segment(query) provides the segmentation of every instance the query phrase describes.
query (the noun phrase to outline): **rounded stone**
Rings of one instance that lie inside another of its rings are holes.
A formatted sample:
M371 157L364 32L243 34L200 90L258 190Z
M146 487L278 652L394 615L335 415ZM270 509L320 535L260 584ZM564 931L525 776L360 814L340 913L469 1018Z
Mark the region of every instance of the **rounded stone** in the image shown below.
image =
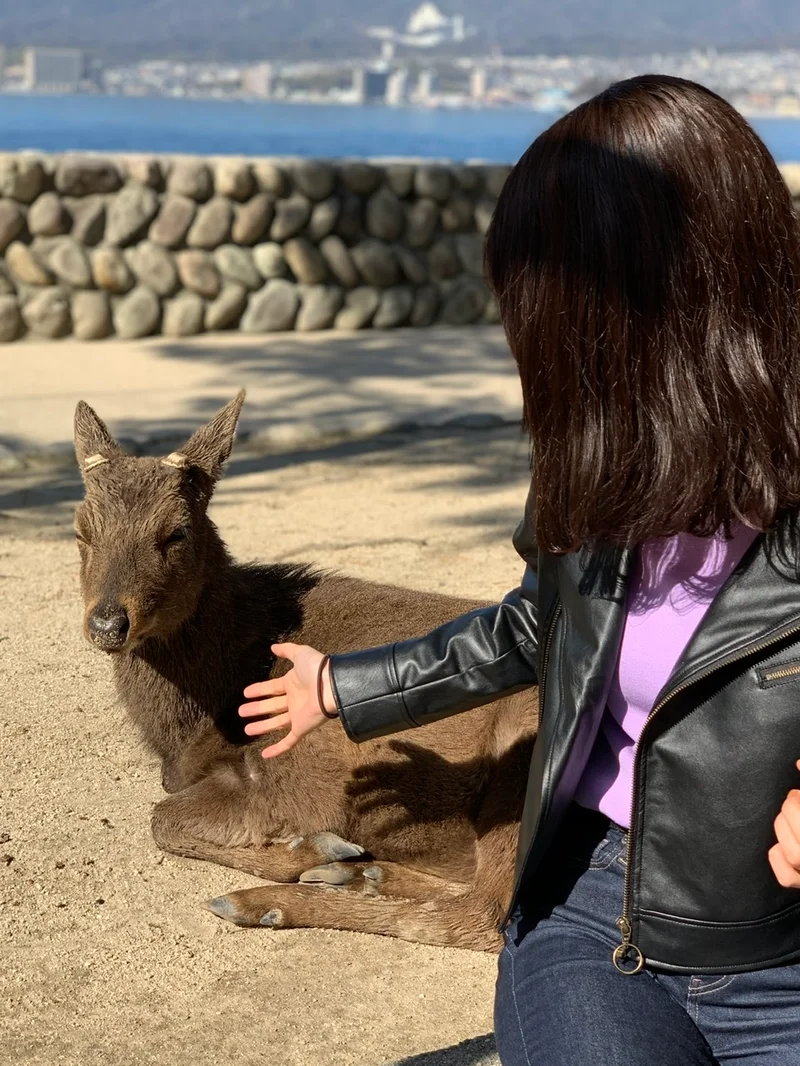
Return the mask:
M169 248L174 248L184 243L186 235L193 221L197 209L194 201L187 197L180 195L167 196L163 202L159 213L150 228L149 234L150 240Z
M353 260L362 278L367 284L382 288L396 285L399 280L399 269L397 260L391 247L377 240L367 239L354 246L350 251Z
M91 256L92 272L95 284L101 288L115 294L123 294L129 291L135 285L135 279L121 251L115 248L103 247L94 249Z
M364 201L358 196L351 194L342 199L341 208L335 229L335 233L347 242L354 243L364 234Z
M417 196L429 198L439 203L447 201L452 192L454 181L453 176L447 167L435 164L421 164L416 169L414 180L414 188Z
M145 234L150 223L157 214L159 207L158 197L154 190L145 186L132 184L124 187L110 202L107 208L107 216L105 238L108 243L120 246L125 246L137 240Z
M178 272L170 252L162 246L150 241L144 241L128 250L127 259L139 282L144 283L161 297L172 296L179 287Z
M176 255L177 270L180 280L184 287L191 290L208 299L213 299L219 294L221 287L221 282L219 274L212 258L207 252L196 249L185 250Z
M441 213L441 220L443 229L448 232L462 232L470 230L474 224L474 206L471 200L465 195L457 195L450 199L443 207Z
M484 276L484 239L479 233L465 233L456 235L454 242L457 254L464 270L468 273L480 277Z
M336 174L332 165L324 161L308 159L295 164L292 170L292 177L294 185L299 191L313 201L320 201L326 199L333 193L336 182Z
M346 294L344 306L334 319L334 328L341 330L359 330L369 326L380 302L380 291L370 287L362 286L353 289Z
M89 196L82 199L71 199L66 204L73 220L71 234L78 243L88 247L94 247L102 241L105 233L106 213L106 206L105 199L101 196Z
M360 277L346 246L339 236L331 235L323 240L320 244L319 249L333 277L346 288L354 288L360 284Z
M800 162L780 164L779 169L792 197L796 199L800 197Z
M36 286L51 286L55 279L53 273L29 247L21 242L12 242L6 250L5 257L7 267L15 279L24 284Z
M16 295L17 290L6 269L5 263L0 260L0 295Z
M47 179L42 161L34 156L21 155L16 153L0 154L0 195L28 205L33 203L46 187Z
M247 305L248 293L244 287L236 284L225 284L217 298L206 305L204 326L206 331L217 331L231 328L237 325Z
M387 186L399 197L404 198L410 195L414 187L415 168L413 164L399 163L395 163L387 165L385 169Z
M338 313L343 306L344 298L342 291L338 286L313 285L303 289L301 306L295 324L295 330L302 332L313 331L331 328Z
M236 244L250 246L257 244L268 231L274 217L274 197L267 193L258 193L247 202L236 206L234 220L231 233L232 241Z
M170 193L183 196L196 202L203 202L209 199L213 193L213 181L211 172L208 166L200 160L187 158L176 160L170 169L167 181L167 188Z
M277 197L284 197L288 195L290 190L288 178L283 169L271 160L255 160L250 163L258 188L262 191Z
M336 197L332 197L313 205L310 218L307 228L307 235L312 242L317 244L333 232L339 217L342 202Z
M462 267L453 242L451 238L440 238L431 248L428 254L428 264L431 277L438 279L454 278L462 272Z
M217 163L215 170L215 187L217 195L226 197L241 202L246 201L255 192L255 180L247 160L227 159Z
M164 187L164 176L159 160L149 156L142 155L126 157L122 160L121 166L130 181L158 190Z
M186 238L187 245L192 248L213 249L226 242L230 239L233 217L233 207L227 199L220 197L214 197L198 209L197 214Z
M71 218L63 203L57 194L53 192L45 192L38 197L31 206L28 212L28 229L32 235L53 236L65 234L69 232L71 224Z
M283 248L286 261L298 281L307 285L315 285L324 282L328 276L327 266L324 258L319 250L307 239L303 237L298 237L288 241Z
M500 308L499 304L495 295L490 292L484 312L483 311L482 321L487 324L500 324L502 320Z
M0 252L4 251L20 234L23 230L25 225L25 218L17 203L9 199L0 199Z
M23 331L23 321L17 297L13 295L3 294L0 298L0 343L8 343L17 339Z
M52 339L65 336L70 333L71 323L69 301L67 294L59 287L43 289L26 302L22 309L22 317L28 329L36 335Z
M481 168L473 165L465 164L458 164L451 167L451 172L459 189L470 194L475 194L480 192L484 184L484 175Z
M118 336L124 339L134 339L151 335L158 330L161 318L161 308L159 299L155 292L147 286L139 285L118 301L113 311L113 319L115 330Z
M84 249L68 236L58 239L48 256L48 265L58 279L73 288L82 289L93 288L92 274L88 257Z
M262 286L263 280L255 265L252 253L249 248L243 248L233 244L227 244L215 250L214 261L224 281L232 282L254 291Z
M427 327L434 323L440 307L440 298L438 290L432 285L426 285L419 288L415 294L414 304L410 319L410 325L414 327Z
M72 294L71 307L72 333L78 340L93 340L105 338L112 332L112 324L110 302L107 293L99 291L80 291Z
M381 170L374 165L356 160L341 162L339 169L340 177L343 185L348 191L360 196L369 196L378 188L382 181L383 175Z
M408 281L415 285L421 285L428 281L428 274L426 266L421 257L413 251L401 244L397 244L393 246L403 274Z
M403 206L398 198L391 190L383 188L379 190L369 198L366 207L366 226L368 234L382 240L393 241L399 238L403 232L405 223Z
M376 329L386 329L399 327L407 323L411 315L414 304L414 294L411 288L407 286L397 286L384 290L381 294L379 305L372 320L372 326Z
M490 196L496 199L500 194L512 169L511 165L489 165L484 168L484 178L487 191Z
M65 195L80 197L92 194L116 192L122 185L122 177L116 165L109 159L68 155L58 161L55 173L55 187L58 192Z
M485 199L479 201L474 210L474 216L477 229L479 233L485 235L489 228L494 212L496 205L496 201Z
M201 333L204 327L205 313L205 305L203 299L195 293L189 292L182 292L172 299L165 301L162 320L162 333L167 336L176 337L192 336Z
M440 217L440 208L432 199L424 198L418 200L407 206L406 211L405 243L410 247L419 249L429 247L438 228Z
M247 308L241 321L240 328L245 333L258 333L291 330L296 320L300 299L297 287L290 282L282 279L271 279L261 290L250 297Z
M253 250L253 259L256 267L262 277L266 280L274 278L282 278L288 276L289 270L284 254L282 246L274 242L266 242L256 246Z
M307 225L311 215L311 206L308 200L301 196L294 195L288 198L277 200L275 204L275 213L270 232L271 239L281 243L296 235Z
M441 314L442 321L452 325L463 325L470 324L480 319L487 305L489 295L487 285L477 278L467 278L457 284L446 299Z

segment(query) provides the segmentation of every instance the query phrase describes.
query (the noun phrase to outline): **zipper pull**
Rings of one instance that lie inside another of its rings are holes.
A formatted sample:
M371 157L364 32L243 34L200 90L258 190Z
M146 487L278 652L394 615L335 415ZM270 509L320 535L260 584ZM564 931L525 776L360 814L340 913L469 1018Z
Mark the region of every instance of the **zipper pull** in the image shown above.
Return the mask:
M645 960L640 948L631 941L631 928L629 920L625 916L621 916L615 921L623 940L613 951L612 960L617 971L624 975L636 975L644 968Z

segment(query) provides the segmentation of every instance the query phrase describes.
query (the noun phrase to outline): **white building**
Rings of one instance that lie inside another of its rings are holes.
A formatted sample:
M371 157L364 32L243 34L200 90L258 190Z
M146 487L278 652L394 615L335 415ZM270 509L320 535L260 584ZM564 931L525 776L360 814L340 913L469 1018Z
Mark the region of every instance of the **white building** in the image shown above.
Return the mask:
M61 93L72 93L77 91L83 75L83 53L75 49L65 49L32 47L26 49L24 55L24 88L29 91Z
M271 98L273 90L273 68L271 63L263 62L247 68L243 71L241 82L243 91L249 95L261 98Z

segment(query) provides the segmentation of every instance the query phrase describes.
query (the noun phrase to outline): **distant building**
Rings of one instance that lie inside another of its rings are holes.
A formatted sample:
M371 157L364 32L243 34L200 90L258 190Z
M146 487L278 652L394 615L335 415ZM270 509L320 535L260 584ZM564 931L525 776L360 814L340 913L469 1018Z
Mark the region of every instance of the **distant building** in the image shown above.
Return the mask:
M383 103L386 98L388 85L390 76L388 70L379 69L357 68L353 75L353 91L360 104L375 103Z
M241 82L243 91L250 95L261 98L270 98L273 93L273 69L272 64L265 62L246 68L243 72Z
M367 35L380 40L413 48L431 49L449 42L461 43L476 32L475 28L466 26L464 16L457 14L451 18L444 15L431 0L425 0L422 4L413 11L408 20L405 32L397 30L393 27L379 26L368 27L365 31Z
M392 72L388 79L387 83L385 101L388 106L396 107L401 106L406 102L408 77L408 72L404 69L399 69Z
M488 85L487 78L487 72L485 67L476 67L471 71L470 80L470 95L473 101L480 102L486 98Z
M425 104L429 102L436 91L437 75L436 71L428 68L420 71L414 95L416 101L420 103Z
M30 91L69 93L77 91L83 75L83 53L77 49L35 48L26 48L24 55L24 88Z

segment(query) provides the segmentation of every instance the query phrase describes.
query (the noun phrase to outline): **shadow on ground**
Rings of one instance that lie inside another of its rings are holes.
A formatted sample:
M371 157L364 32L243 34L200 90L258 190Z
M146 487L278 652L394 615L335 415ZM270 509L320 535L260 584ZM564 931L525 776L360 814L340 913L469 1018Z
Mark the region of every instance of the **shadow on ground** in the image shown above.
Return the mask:
M310 465L321 461L342 462L351 468L353 477L371 477L371 468L388 461L398 470L416 471L429 466L437 472L418 491L428 494L453 493L488 494L499 485L520 483L520 507L527 473L527 445L518 428L418 430L412 433L387 434L365 440L351 441L326 448L308 449L263 456L235 452L226 471L224 489L220 491L213 506L219 510L265 491L262 485L248 475L291 469L299 479ZM65 469L32 470L0 478L0 533L22 533L53 537L71 537L74 508L83 496L83 485L75 465ZM494 528L513 529L519 517L519 508L513 511L494 505L472 508L468 517L460 519L461 526L474 526L478 540Z
M390 1066L495 1066L499 1062L493 1033L467 1040L449 1048L440 1049L397 1061Z

